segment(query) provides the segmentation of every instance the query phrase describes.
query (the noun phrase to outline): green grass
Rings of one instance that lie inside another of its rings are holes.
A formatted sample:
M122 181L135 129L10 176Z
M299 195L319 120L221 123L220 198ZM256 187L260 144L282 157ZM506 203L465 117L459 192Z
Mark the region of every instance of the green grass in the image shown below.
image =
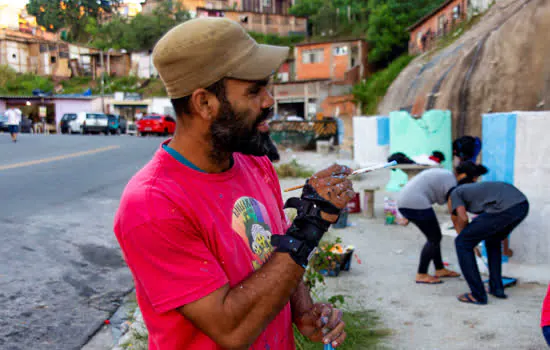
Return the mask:
M78 94L82 93L87 89L91 87L92 91L97 90L99 85L99 81L95 81L90 77L75 77L70 79L64 80L60 83L63 87L63 94Z
M298 163L294 158L290 163L284 163L276 166L275 169L280 179L281 178L309 178L315 173L310 169L303 165Z
M298 43L303 42L306 36L300 35L281 36L273 34L266 34L254 32L249 32L249 35L253 38L260 44L274 45L281 46L293 46Z
M366 310L362 311L350 311L344 312L343 319L346 325L345 329L347 337L344 343L337 350L365 350L379 348L378 346L381 339L391 334L390 330L376 328L379 324L379 318L375 312L371 310ZM302 336L295 327L296 350L321 350L323 345L317 343L312 343Z
M54 86L53 80L51 78L34 75L30 73L18 74L10 67L6 65L0 65L0 94L6 94L19 96L26 95L31 95L34 89L39 89L43 91L49 91L53 90Z
M388 89L404 68L411 62L414 56L404 55L396 59L386 68L375 73L365 81L358 84L353 88L353 93L356 100L361 103L362 109L362 113L365 115L373 115L377 113L377 107L379 103L385 95Z
M21 74L16 73L13 69L5 65L0 65L0 94L7 94L19 96L31 95L34 89L40 89L46 92L53 92L55 83L51 77L34 75L29 73ZM156 97L163 97L167 96L162 80L154 78L148 79L143 79L132 76L127 77L105 77L105 93L110 94L117 92L140 92L145 98ZM81 94L89 88L91 88L94 95L100 94L100 79L94 81L91 77L86 76L82 77L75 77L60 81L63 90L58 93L65 94Z

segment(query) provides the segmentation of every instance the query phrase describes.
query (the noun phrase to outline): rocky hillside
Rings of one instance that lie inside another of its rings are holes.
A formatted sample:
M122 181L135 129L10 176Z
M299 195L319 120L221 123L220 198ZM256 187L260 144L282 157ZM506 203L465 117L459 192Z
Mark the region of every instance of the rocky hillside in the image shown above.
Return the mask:
M550 110L550 0L498 0L472 28L463 34L453 43L443 49L427 52L413 60L394 82L379 106L379 113L385 115L392 111L402 109L412 109L412 114L419 114L428 109L448 109L452 111L454 136L466 134L481 136L481 115L490 112L503 112L517 110Z

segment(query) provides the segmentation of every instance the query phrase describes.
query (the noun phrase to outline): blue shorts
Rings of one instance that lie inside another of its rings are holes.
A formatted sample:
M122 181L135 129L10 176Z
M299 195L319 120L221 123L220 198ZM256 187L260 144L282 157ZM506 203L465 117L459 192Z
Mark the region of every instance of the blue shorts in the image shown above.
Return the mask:
M8 125L8 129L9 133L18 133L19 131L19 126L17 125Z

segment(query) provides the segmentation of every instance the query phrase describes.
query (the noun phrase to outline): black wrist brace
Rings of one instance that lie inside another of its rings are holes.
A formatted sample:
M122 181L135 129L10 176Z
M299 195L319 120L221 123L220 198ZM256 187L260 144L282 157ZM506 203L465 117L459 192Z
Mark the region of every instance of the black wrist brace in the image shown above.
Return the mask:
M277 252L288 252L296 263L305 268L307 267L309 261L313 256L316 251L318 245L324 234L332 224L321 217L321 211L329 214L340 215L340 210L331 203L323 198L307 182L301 198L290 198L285 204L285 208L291 207L297 209L297 216L285 235L272 235L271 241Z

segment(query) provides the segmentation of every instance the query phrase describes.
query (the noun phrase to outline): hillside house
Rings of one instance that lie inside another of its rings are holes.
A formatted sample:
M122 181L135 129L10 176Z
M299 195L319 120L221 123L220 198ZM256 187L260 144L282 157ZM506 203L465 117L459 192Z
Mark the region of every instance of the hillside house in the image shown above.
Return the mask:
M307 18L294 16L280 13L269 13L234 10L222 10L203 8L197 8L197 17L225 17L240 23L247 31L268 34L274 34L282 36L297 35L307 35Z
M406 29L410 32L409 49L409 54L418 54L426 51L432 48L439 38L451 32L455 26L467 19L469 0L447 0L438 7L411 26Z

